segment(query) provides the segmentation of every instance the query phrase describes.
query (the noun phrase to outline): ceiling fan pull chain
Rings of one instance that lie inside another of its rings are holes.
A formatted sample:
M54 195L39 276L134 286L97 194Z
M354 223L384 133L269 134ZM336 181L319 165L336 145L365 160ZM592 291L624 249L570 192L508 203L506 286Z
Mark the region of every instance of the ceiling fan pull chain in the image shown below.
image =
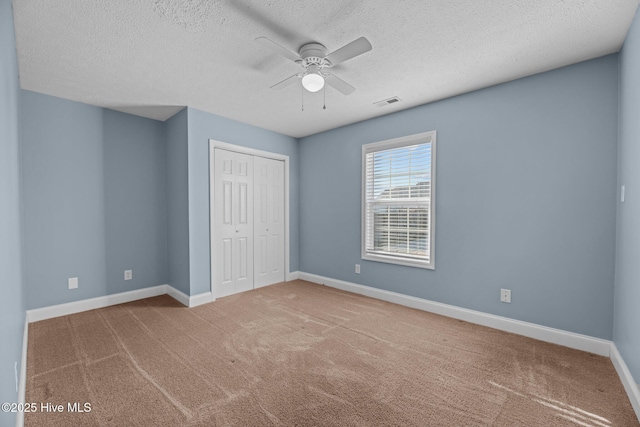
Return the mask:
M301 111L304 111L304 89L301 85Z
M326 110L326 85L324 85L323 90L323 110Z

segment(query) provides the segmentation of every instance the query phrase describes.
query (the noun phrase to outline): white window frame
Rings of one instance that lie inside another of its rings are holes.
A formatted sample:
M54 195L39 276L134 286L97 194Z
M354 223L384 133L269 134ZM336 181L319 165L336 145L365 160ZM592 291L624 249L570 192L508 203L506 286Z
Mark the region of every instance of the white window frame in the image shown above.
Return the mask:
M435 252L435 206L436 172L436 130L378 142L366 144L362 146L362 169L361 173L362 181L362 187L361 194L362 198L361 213L361 259L422 268L434 270L435 268L434 256ZM398 256L377 254L368 252L366 246L367 219L366 192L367 181L366 158L369 153L419 144L422 143L431 143L431 171L429 213L429 238L427 244L429 248L429 260L413 260Z

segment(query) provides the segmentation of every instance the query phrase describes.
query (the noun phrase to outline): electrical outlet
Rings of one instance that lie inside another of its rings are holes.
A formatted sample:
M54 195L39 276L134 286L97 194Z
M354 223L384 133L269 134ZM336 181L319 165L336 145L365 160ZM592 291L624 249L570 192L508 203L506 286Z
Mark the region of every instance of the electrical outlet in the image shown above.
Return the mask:
M511 303L511 290L507 289L501 289L500 298L501 302L507 303Z
M125 270L124 273L124 280L132 280L132 270Z
M73 277L68 279L68 289L77 289L78 287L78 277Z
M360 266L359 264L355 264L355 272L356 274L360 274Z

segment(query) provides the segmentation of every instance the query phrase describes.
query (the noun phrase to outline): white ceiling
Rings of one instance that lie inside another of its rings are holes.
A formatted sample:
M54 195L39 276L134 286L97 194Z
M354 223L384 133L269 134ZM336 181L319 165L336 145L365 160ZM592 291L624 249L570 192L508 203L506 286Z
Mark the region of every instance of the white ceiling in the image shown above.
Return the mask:
M300 137L618 51L621 46L640 0L289 0L13 0L21 88L160 120L167 119L185 105L295 137ZM323 92L304 94L304 111L300 111L302 89L298 83L276 92L268 87L301 70L300 66L260 46L254 39L263 35L296 52L301 45L314 41L325 45L329 53L363 35L373 44L373 50L332 68L332 72L357 88L348 97L329 87L326 91L327 110L322 110ZM372 103L397 95L403 102L379 108Z

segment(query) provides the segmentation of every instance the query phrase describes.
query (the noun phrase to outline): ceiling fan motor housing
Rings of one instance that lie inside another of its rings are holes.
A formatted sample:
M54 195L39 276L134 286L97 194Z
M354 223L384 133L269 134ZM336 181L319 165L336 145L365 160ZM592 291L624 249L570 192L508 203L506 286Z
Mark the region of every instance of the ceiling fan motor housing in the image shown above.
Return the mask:
M324 45L317 43L309 43L300 47L299 52L300 57L304 59L308 57L317 57L322 58L326 56L326 48Z
M326 48L324 45L317 43L309 43L300 47L299 54L302 59L301 65L308 69L312 66L317 66L318 71L319 70L326 67L330 67L331 63L325 59L326 53Z

